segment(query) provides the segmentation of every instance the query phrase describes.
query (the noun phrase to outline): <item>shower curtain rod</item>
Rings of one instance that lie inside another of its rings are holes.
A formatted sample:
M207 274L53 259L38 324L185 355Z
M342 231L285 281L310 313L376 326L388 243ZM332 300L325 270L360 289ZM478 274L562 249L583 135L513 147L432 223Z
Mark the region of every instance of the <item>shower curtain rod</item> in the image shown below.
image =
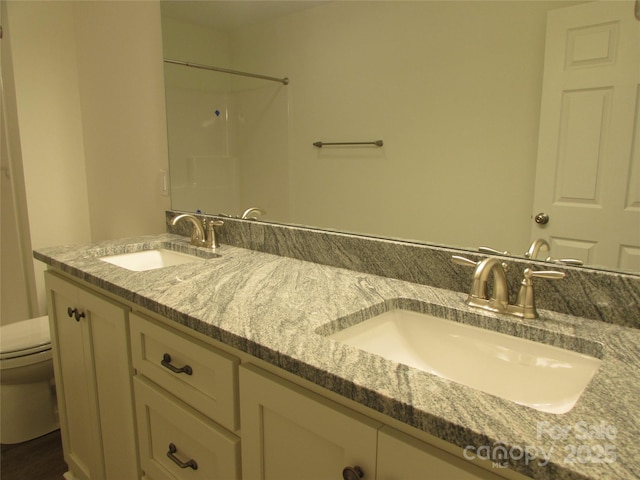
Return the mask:
M286 78L279 78L250 73L218 67L211 66L188 62L178 60L168 59L164 58L164 62L174 64L195 68L216 71L218 72L255 78L279 82L285 85L288 85L290 79Z

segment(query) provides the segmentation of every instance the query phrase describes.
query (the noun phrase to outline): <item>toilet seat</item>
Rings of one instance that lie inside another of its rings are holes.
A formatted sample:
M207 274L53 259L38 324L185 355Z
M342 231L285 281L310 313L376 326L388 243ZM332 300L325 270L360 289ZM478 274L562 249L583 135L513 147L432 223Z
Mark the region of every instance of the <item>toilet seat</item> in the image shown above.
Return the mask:
M51 343L48 316L39 317L20 321L7 325L0 326L0 360L5 360L32 355L47 351L51 349ZM34 355L37 357L43 357L40 355Z

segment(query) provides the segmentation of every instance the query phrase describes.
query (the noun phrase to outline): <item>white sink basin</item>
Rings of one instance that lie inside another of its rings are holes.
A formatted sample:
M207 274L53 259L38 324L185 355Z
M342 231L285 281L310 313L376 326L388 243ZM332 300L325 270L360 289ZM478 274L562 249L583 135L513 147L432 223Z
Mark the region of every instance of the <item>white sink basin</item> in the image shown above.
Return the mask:
M192 255L165 249L155 249L153 250L147 250L130 253L101 257L100 260L134 271L143 271L156 269L189 263L203 262L205 259Z
M548 413L562 414L571 410L600 365L601 360L590 356L532 341L511 336L412 311L397 309L382 314L331 335L332 339L482 391Z

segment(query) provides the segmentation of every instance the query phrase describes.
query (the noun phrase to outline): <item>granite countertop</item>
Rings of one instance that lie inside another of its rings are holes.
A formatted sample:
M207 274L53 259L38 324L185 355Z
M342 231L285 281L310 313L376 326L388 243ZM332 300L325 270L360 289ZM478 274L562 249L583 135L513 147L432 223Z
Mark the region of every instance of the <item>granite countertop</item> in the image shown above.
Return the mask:
M169 233L100 243L37 249L34 258L134 303L371 408L460 447L460 452L485 458L502 446L506 449L509 468L538 479L627 479L640 477L640 381L640 330L543 310L539 319L525 321L497 314L479 313L464 304L465 294L417 284L224 245L217 250L217 256L201 262L136 273L99 260L100 256L160 247L206 255L204 250L189 246L187 238ZM406 304L457 320L601 357L602 363L573 410L561 415L545 413L385 359L333 341L325 335L373 314Z

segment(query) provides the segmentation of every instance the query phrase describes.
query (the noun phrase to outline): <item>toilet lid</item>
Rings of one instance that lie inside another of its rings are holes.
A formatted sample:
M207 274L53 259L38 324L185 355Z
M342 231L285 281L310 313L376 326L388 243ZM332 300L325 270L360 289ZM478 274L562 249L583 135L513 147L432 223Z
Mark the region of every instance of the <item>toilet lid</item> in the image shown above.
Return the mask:
M49 321L47 316L19 321L8 325L0 326L0 354L2 358L8 358L30 354L49 349L51 348L50 341Z

